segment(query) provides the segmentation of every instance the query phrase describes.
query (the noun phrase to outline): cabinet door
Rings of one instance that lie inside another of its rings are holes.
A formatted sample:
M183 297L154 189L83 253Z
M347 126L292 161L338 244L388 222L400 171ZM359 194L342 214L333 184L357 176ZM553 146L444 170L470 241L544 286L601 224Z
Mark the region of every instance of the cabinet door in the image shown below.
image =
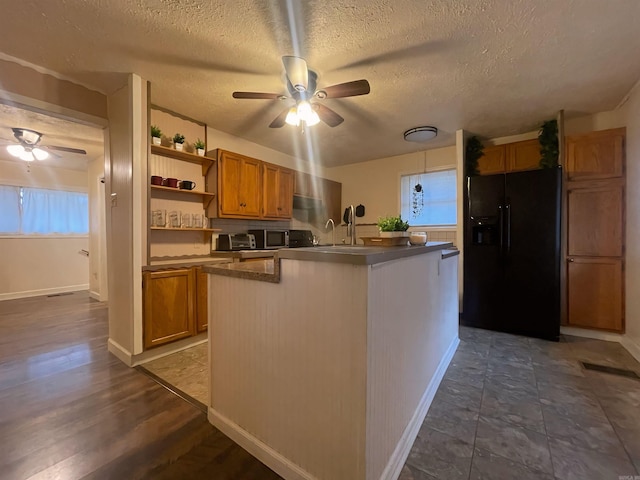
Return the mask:
M620 184L594 185L588 188L576 188L585 182L574 182L569 185L567 201L568 234L567 255L572 256L597 256L620 257L623 252L623 218L624 190Z
M278 209L279 217L284 219L292 217L293 201L293 172L292 170L280 168L278 178Z
M245 217L260 218L261 180L261 161L230 152L223 151L219 157L218 193L219 191L218 213L220 217Z
M197 333L199 333L207 331L208 323L208 274L204 273L201 267L194 267L196 285L195 289L196 329Z
M304 172L295 171L294 187L293 191L294 195L315 198L320 198L319 185L320 179Z
M508 172L538 169L541 168L539 164L541 159L540 150L540 144L538 139L529 140L511 143L506 145L507 169Z
M241 179L243 168L243 160L241 156L228 152L222 152L219 159L218 192L219 197L218 202L220 216L229 215L242 215L242 210L240 197Z
M257 218L260 217L261 181L261 161L247 157L243 157L242 161L240 183L241 215Z
M143 336L145 349L191 336L194 332L194 277L192 269L177 269L157 272L145 272L143 276L144 282L144 329Z
M323 221L327 221L331 217L338 226L342 221L341 196L341 191L342 183L337 182L326 179L322 179L323 187L323 199L325 214Z
M262 191L263 209L263 216L265 217L278 218L279 214L278 207L278 178L279 170L277 166L268 164L263 164L263 187Z
M506 150L504 145L493 146L485 147L483 151L483 156L478 161L478 170L481 175L485 175L499 173L504 173L506 170L506 161L505 159L506 155L505 150Z
M569 180L615 178L623 176L623 164L625 128L592 132L584 135L570 136L566 137L567 153L567 174Z
M613 258L576 258L570 257L567 266L568 308L568 325L579 327L599 329L619 332L623 332L623 275L622 260Z

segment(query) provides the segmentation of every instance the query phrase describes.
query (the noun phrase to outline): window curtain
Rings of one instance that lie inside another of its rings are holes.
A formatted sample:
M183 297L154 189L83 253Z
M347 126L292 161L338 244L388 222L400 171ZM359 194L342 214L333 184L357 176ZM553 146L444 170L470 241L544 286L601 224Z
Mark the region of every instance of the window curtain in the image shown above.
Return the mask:
M20 187L3 185L0 185L0 233L5 234L16 234L20 233L21 229L20 200Z
M70 192L24 187L23 194L22 234L88 234L88 195L84 193Z

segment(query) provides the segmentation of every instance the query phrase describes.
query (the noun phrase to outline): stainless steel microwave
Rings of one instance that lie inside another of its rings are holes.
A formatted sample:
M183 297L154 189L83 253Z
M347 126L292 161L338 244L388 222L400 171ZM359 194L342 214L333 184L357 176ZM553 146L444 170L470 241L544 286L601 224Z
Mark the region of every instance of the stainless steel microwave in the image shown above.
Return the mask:
M256 246L257 249L274 249L285 248L289 246L289 230L265 230L249 230L247 234L252 234L255 236Z

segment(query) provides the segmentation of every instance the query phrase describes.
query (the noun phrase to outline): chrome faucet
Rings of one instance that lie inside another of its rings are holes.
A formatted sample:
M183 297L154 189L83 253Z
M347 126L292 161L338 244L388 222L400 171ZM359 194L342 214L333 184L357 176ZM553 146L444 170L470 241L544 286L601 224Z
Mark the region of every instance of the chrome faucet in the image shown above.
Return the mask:
M356 235L355 214L355 210L353 205L348 206L348 218L347 233L350 238L350 245L356 245Z
M332 242L334 247L335 245L335 224L333 220L333 219L330 218L330 219L326 222L325 227L326 230L331 223L332 229Z

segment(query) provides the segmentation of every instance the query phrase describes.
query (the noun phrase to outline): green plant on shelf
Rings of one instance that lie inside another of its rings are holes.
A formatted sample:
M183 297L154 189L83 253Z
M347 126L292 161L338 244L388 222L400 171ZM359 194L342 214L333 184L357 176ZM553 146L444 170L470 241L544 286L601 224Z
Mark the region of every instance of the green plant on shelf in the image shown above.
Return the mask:
M199 149L205 149L205 143L199 137L194 144L194 148Z
M151 125L150 129L151 131L151 135L152 137L161 138L162 134L162 133L161 129L157 126L155 125Z
M185 140L185 136L179 133L176 133L173 138L173 142L177 144L183 144Z
M408 222L402 220L401 215L397 216L388 216L379 218L377 224L378 227L381 232L387 232L398 231L402 232L407 231L410 226Z

